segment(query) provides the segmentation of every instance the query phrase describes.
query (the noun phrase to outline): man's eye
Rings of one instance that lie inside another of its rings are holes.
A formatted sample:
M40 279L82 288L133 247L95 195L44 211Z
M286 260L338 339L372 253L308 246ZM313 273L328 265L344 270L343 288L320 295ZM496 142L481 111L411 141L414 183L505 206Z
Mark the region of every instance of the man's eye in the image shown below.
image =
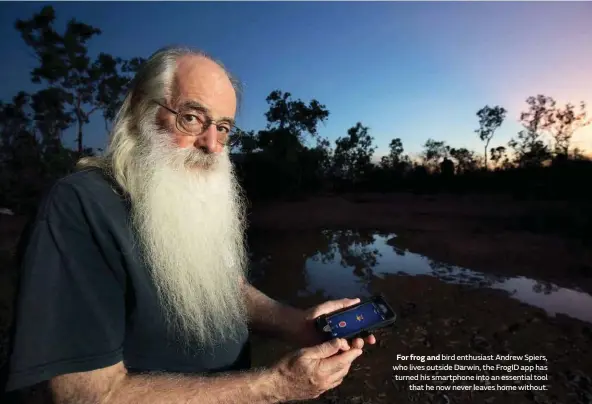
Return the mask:
M226 126L221 126L220 124L218 127L217 125L217 130L222 133L227 134L230 132L230 128Z
M196 124L200 123L200 120L198 116L191 114L186 114L182 116L183 122L189 124Z

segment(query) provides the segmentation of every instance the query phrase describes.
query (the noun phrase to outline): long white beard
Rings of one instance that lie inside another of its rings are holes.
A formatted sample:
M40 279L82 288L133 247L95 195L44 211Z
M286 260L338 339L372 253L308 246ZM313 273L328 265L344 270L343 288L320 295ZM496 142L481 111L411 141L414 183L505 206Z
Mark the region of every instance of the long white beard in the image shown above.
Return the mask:
M128 173L129 189L132 202L132 220L138 234L144 258L151 269L169 327L190 346L208 349L229 340L236 340L246 325L247 318L241 287L241 278L246 275L247 263L244 239L243 199L227 153L208 155L194 148L182 149L172 144L170 135L154 130L144 130L141 142L134 151L132 171Z

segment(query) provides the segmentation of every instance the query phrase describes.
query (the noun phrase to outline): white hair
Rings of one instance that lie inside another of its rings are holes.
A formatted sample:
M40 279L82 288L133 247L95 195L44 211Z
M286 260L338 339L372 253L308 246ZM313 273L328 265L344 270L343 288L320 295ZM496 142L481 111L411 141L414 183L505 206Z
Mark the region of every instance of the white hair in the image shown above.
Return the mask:
M241 286L248 268L244 237L244 205L242 191L235 177L227 150L221 153L209 154L197 148L181 148L175 145L171 134L158 126L156 116L159 106L151 101L165 99L173 95L177 62L180 57L194 55L212 59L204 53L186 48L173 47L160 50L148 59L137 74L114 122L108 148L104 156L84 159L79 162L79 168L99 167L115 181L131 201L131 223L138 236L139 253L151 271L165 317L174 331L186 338L187 347L209 348L227 339L236 339L246 327L246 314ZM239 94L237 82L232 80L235 91Z

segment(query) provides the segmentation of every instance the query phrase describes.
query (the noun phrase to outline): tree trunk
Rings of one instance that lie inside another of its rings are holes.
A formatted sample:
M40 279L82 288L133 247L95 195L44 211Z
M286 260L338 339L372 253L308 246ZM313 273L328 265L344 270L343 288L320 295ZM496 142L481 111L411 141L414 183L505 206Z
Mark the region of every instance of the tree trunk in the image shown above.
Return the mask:
M488 146L489 145L491 138L487 139L485 147L484 160L484 165L486 172L488 169L488 152L487 154Z
M77 135L78 151L81 156L83 151L82 134L82 123L79 119L78 124L78 137Z
M78 151L79 155L82 156L83 149L82 134L83 116L81 108L81 96L78 94L75 113L76 113L78 125L78 133L77 137Z

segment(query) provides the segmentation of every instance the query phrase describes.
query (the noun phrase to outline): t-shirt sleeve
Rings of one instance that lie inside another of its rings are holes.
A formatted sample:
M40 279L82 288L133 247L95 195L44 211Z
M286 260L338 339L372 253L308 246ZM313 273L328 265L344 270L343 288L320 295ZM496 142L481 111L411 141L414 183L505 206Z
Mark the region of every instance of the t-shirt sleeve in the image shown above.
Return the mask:
M63 374L93 370L116 364L122 360L122 347L125 331L125 288L120 275L108 265L102 254L103 250L94 236L99 229L89 221L89 208L78 192L68 184L56 185L47 198L30 230L20 265L19 284L15 311L13 335L6 390L11 391L30 386Z

